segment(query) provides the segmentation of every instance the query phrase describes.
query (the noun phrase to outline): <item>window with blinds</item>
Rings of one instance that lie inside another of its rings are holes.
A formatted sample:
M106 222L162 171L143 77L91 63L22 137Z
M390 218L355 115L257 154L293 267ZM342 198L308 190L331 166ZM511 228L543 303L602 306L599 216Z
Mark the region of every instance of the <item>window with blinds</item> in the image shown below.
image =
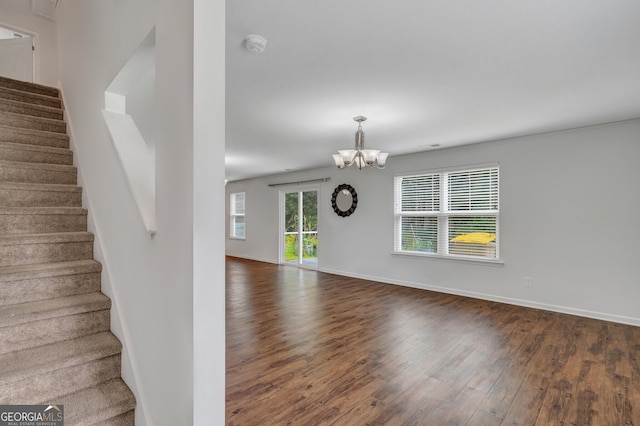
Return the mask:
M499 259L498 234L499 202L499 169L494 167L400 176L395 176L395 252L472 258Z
M230 194L230 237L244 239L245 237L245 193L242 192Z

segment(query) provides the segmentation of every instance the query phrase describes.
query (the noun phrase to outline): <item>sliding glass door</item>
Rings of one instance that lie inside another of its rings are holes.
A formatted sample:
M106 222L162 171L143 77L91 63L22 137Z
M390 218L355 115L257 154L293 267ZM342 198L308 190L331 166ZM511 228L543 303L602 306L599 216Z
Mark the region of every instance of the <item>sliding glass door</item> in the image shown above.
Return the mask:
M281 261L284 263L310 267L317 267L318 236L317 219L318 190L306 190L304 191L283 191L283 200L282 213L283 227Z

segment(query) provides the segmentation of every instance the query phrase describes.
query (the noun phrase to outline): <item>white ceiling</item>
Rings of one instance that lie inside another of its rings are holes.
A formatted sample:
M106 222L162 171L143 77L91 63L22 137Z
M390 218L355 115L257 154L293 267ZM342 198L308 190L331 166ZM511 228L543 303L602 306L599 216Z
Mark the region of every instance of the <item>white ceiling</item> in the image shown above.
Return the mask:
M636 0L394 0L227 0L226 114L226 175L231 180L334 164L331 155L339 149L353 148L354 116L363 115L369 118L363 125L366 135L366 146L390 152L389 164L395 155L428 150L433 143L446 147L640 117L640 1ZM250 53L241 46L247 34L260 34L268 40L264 53Z

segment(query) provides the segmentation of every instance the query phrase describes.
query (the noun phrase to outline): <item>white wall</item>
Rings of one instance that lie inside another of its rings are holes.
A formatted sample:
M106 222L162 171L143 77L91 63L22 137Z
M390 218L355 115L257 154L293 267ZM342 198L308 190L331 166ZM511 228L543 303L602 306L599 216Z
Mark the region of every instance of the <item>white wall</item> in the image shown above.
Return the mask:
M58 87L58 48L55 22L32 13L30 8L31 2L26 0L0 0L0 26L6 26L24 32L35 35L36 50L35 67L35 82L51 86Z
M637 280L640 275L640 145L640 120L612 124L478 144L390 158L386 170L340 170L330 167L309 171L227 183L226 193L246 191L246 241L227 240L226 251L230 255L274 262L278 261L278 189L267 187L271 183L330 177L330 182L322 183L319 217L319 268L323 271L483 298L640 325L640 287ZM501 248L504 265L499 265L409 256L393 255L393 175L397 173L496 162L500 164ZM357 209L349 218L340 218L332 212L330 200L334 187L342 183L349 183L357 190L359 201ZM524 276L533 277L533 287L524 287Z
M84 202L90 210L92 231L96 233L96 257L104 264L103 291L113 299L112 320L114 331L126 346L123 361L123 377L134 390L138 401L136 425L187 425L193 423L194 379L200 372L194 369L194 345L202 336L194 336L194 323L201 319L193 317L194 273L194 258L202 259L202 248L194 246L194 199L223 196L223 177L205 193L194 194L194 155L202 154L194 146L193 50L194 46L193 0L140 0L121 2L88 2L84 0L65 0L59 5L58 15L60 50L60 79L70 122L74 149L84 189ZM154 25L156 29L156 204L157 234L152 241L146 233L102 117L105 89ZM207 161L208 166L223 169L224 133L224 111L214 111L216 137L208 140L213 158L196 157L195 165ZM222 317L223 321L210 323L204 352L223 362L216 368L224 369L224 310L213 315L214 319ZM224 416L224 379L208 386L215 403L209 414L212 424L222 424ZM206 281L224 301L224 269L204 273ZM222 236L222 208L218 207L218 222L215 209L204 204L200 213L211 218ZM208 244L206 254L222 263L223 245L221 237ZM213 49L209 54L216 67L224 69L224 51ZM224 25L197 37L224 38ZM224 94L223 83L216 79L206 89ZM216 0L214 11L224 14L224 3ZM218 301L202 299L203 303L215 305ZM201 276L196 286L199 290L204 285Z
M224 217L225 85L225 0L194 0L194 86L193 197L193 295L194 363L194 426L223 425L225 416L225 284L224 245Z
M155 69L151 69L126 96L126 113L130 115L135 122L138 129L144 140L145 144L149 147L155 147L155 125L156 121L155 112L155 89L156 85L155 76Z

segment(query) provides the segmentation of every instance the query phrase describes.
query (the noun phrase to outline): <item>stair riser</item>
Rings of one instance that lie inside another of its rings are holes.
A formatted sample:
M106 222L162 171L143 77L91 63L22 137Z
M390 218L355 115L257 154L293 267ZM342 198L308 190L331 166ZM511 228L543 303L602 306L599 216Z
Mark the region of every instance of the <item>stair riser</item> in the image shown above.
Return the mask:
M63 114L62 110L52 110L46 107L36 105L16 103L14 102L0 102L0 111L36 117L58 120L63 120Z
M48 373L34 376L12 383L4 383L0 388L0 401L7 401L14 404L29 404L50 403L58 397L117 378L120 374L121 364L119 355L114 355L93 361L56 370Z
M48 243L26 244L6 245L0 246L0 266L12 266L61 262L74 260L93 259L93 242L89 241L82 241L80 242Z
M66 133L66 123L59 120L51 120L3 112L0 111L0 125L9 126L20 128L43 131L58 133Z
M99 423L96 423L92 426L134 426L135 419L135 415L133 409L121 415L106 420Z
M6 161L14 161L36 163L43 163L54 164L69 165L73 165L73 157L70 151L67 153L54 153L31 150L20 149L19 147L3 146L0 145L0 158Z
M21 324L14 326L0 328L0 341L4 343L0 348L0 354L39 346L109 330L110 324L109 309L92 312L47 319Z
M9 165L0 168L0 181L10 182L33 183L58 184L70 184L75 185L77 182L77 170L74 168L60 170L40 169L27 167L23 167L18 163Z
M29 190L7 189L0 188L0 207L80 207L82 203L82 196L81 192L61 191L47 191Z
M0 280L0 306L30 302L89 293L100 291L101 285L101 276L99 272L93 273L57 276L49 277L43 277L5 282Z
M87 216L83 214L72 214L68 215L62 214L8 214L4 215L0 215L0 234L27 234L44 233L67 232L79 232L86 231L87 227Z
M17 91L10 89L0 87L0 99L4 99L14 101L54 108L62 108L62 103L60 98L49 97L41 95L25 92Z
M5 127L0 129L0 141L5 142L18 143L30 145L55 147L56 148L69 148L69 139L67 135L56 133L45 134L29 131L28 129L10 128Z

